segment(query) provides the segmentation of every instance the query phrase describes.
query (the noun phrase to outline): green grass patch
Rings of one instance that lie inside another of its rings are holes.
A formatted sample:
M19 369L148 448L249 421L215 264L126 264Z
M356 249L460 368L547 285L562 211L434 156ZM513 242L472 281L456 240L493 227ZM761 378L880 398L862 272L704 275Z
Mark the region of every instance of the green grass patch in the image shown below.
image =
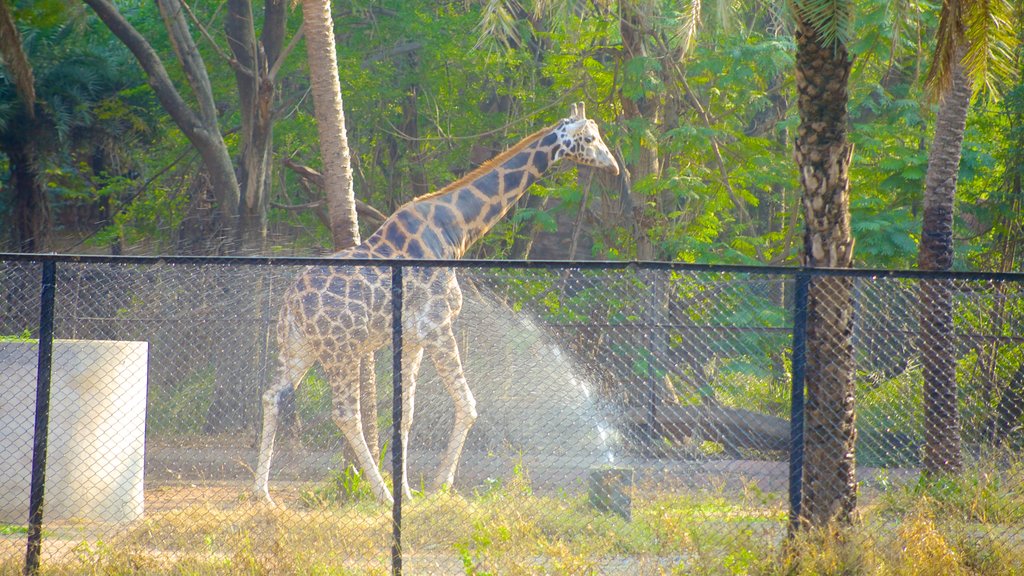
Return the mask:
M37 343L38 339L33 337L31 333L27 328L22 333L14 335L0 335L0 342L20 342Z
M22 525L6 524L0 524L0 535L27 534L28 530L26 526Z

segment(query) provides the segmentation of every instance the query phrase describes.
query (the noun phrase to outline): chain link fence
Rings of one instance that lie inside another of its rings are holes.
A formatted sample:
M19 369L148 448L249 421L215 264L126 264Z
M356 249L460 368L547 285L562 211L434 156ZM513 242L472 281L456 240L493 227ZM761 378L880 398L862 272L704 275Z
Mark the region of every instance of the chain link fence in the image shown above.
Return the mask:
M939 541L954 554L1024 558L1024 467L1020 455L1024 406L1024 306L1018 276L848 272L642 264L431 263L353 263L292 259L7 258L0 260L0 544L2 573L18 573L35 551L43 573L241 573L580 574L751 573L777 562L788 533L823 510L848 507L848 537L878 562L897 562L885 550ZM274 382L279 355L278 314L288 300L297 303L285 329L320 335L324 349L346 349L324 322L338 321L359 342L387 334L361 381L376 384L375 410L363 403L363 424L376 466L393 490L397 456L404 460L413 497L392 506L381 501L339 428L344 413L333 402L354 397L348 382L360 382L359 362L341 354L327 355L279 399L279 423L269 478L270 505L254 490L266 390ZM463 302L452 329L478 416L466 439L453 484L436 488L433 481L458 417L444 377L448 364L429 361L444 311L432 297L455 274ZM404 373L421 345L427 349L415 387L415 411L407 450L396 450L390 278L401 269ZM54 273L49 381L36 375L47 350L46 268ZM45 471L39 456L39 424L48 426ZM355 303L361 314L349 323L331 315ZM48 406L36 393L46 383Z

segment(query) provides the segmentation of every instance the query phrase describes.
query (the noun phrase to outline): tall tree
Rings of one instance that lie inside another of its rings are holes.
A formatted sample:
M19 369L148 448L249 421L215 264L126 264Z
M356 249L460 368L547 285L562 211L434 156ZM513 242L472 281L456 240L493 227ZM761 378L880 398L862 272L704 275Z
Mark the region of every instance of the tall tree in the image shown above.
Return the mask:
M988 87L994 93L999 77L1011 74L1014 37L1012 23L1015 12L1006 1L946 0L942 6L936 50L929 76L930 84L939 97L939 106L925 180L922 232L918 255L918 265L922 270L949 271L953 263L953 213L962 145L971 98L977 85ZM919 345L924 377L924 471L929 474L958 473L962 468L960 425L956 376L956 362L952 348L953 326L952 288L948 280L925 280L920 283Z
M302 7L311 85L319 139L323 171L323 187L326 197L332 242L335 250L340 250L360 244L352 175L351 164L337 61L334 27L330 0L303 0ZM371 451L376 454L379 449L379 434L377 428L377 397L373 352L360 359L359 371L360 399L364 436Z
M627 85L620 88L620 102L622 106L624 120L641 132L632 136L639 144L636 156L623 173L629 176L623 180L624 193L629 194L632 204L633 232L638 260L654 260L658 256L649 233L651 218L647 198L634 196L633 184L647 182L659 178L661 166L658 148L658 139L653 133L662 111L662 96L653 88L662 84L655 71L656 61L650 55L648 36L654 28L650 21L656 17L654 3L641 0L625 0L619 3L620 19L620 30L623 46L623 69L630 72Z
M0 75L0 152L5 156L9 177L4 191L11 199L2 203L10 206L10 238L13 249L26 252L47 251L50 247L51 223L49 190L46 185L46 171L59 164L75 146L102 131L103 120L96 115L95 108L137 79L125 72L124 60L109 44L88 40L88 26L63 13L39 18L20 14L26 34L23 41L14 26L14 18L0 8L0 34L4 54Z
M845 268L851 266L853 247L849 208L849 171L852 155L847 126L848 82L852 63L845 42L853 3L847 0L792 0L796 25L796 83L800 121L795 142L795 156L802 190L805 228L804 233L803 262L806 267ZM856 506L855 450L856 434L852 331L853 312L851 279L838 276L813 277L808 294L806 349L806 399L804 419L804 459L798 527L822 527L850 520Z
M3 150L8 157L11 168L11 182L14 193L12 221L12 240L15 250L27 252L43 251L46 246L45 239L49 229L49 214L47 198L31 168L35 165L35 151L32 136L12 142L13 146L3 146ZM15 24L13 16L6 0L0 0L0 53L2 57L4 74L10 78L23 105L25 121L35 124L35 82L32 68L22 46L20 34Z
M283 0L265 0L263 8L262 26L258 33L254 25L256 19L251 0L228 0L224 24L226 36L233 58L230 63L235 75L239 99L241 138L237 170L241 197L239 209L245 251L260 251L266 239L267 225L268 191L271 179L273 142L274 100L277 89L276 77L282 61L282 47L286 30L287 2Z
M351 160L347 137L336 51L330 0L303 0L302 7L311 85L322 159L324 190L326 194L332 241L335 251L356 245L360 242L352 181Z
M960 428L956 374L956 362L952 346L953 332L953 300L952 287L949 280L922 280L919 286L919 348L924 380L924 436L923 469L928 474L957 473L962 469ZM951 269L954 255L953 238L953 213L957 176L968 109L972 93L972 83L958 61L954 66L950 87L941 98L926 174L922 220L922 231L918 255L918 265L921 270L946 271ZM945 14L950 3L946 2L943 8Z
M131 51L148 77L149 83L161 104L181 131L202 157L206 172L211 182L211 190L217 202L227 247L232 251L239 244L238 209L241 192L232 160L218 123L218 113L205 63L191 35L182 4L177 0L157 0L158 6L177 58L183 69L193 97L195 109L189 105L172 81L159 54L146 39L122 14L111 0L84 0L108 27Z

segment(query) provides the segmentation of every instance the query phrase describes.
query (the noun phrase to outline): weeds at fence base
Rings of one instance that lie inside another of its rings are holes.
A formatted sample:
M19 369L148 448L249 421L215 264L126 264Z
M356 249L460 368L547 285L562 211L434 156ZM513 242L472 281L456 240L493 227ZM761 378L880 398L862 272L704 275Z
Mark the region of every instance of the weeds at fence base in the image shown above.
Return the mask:
M884 575L1024 575L1024 541L1017 549L985 533L998 527L939 516L925 497L894 518L882 504L865 508L863 521L840 534L803 532L787 543L783 540L787 524L783 496L749 489L734 493L718 491L657 491L657 486L643 485L635 492L633 521L592 509L585 493L541 493L531 488L524 472L507 483L470 496L451 491L422 496L406 504L404 520L405 569L409 574L652 574L817 575L821 574ZM249 574L389 574L391 522L388 507L365 501L339 503L310 508L301 503L302 489L297 487L280 495L286 506L275 507L234 497L154 513L117 537L74 541L47 536L42 574ZM9 535L5 547L0 576L20 574L25 540L18 535ZM1020 531L1018 526L1006 525L1005 530Z

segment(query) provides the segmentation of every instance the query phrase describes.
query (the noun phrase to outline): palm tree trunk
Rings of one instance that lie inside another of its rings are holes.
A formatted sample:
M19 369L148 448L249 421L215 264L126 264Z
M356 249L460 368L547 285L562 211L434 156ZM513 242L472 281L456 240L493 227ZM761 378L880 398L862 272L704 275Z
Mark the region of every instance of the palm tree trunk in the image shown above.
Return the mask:
M339 250L358 244L359 238L352 180L350 152L348 145L336 53L330 0L304 0L302 6L312 93L317 120L326 197L334 249Z
M320 143L324 188L334 250L339 250L359 244L360 240L353 186L353 181L338 68L330 0L304 0L302 6L312 93ZM376 404L377 398L373 354L367 354L360 361L360 404L364 436L372 452L377 454L378 438Z
M919 345L924 377L924 471L929 474L956 473L962 469L960 428L957 401L956 361L952 351L953 317L952 288L948 280L924 280L919 287L920 324ZM917 264L921 270L950 270L953 260L953 209L961 149L972 90L971 82L961 64L954 67L951 87L941 100L936 122L935 136L930 152L925 187L922 233Z
M856 436L854 402L851 278L820 276L813 280L809 289L806 348L806 397L804 421L804 462L802 474L802 495L797 527L819 527L850 520L856 505L855 450ZM846 268L851 265L853 244L849 221L849 168L853 150L847 138L847 90L851 61L841 40L826 44L812 26L798 17L797 30L796 79L801 120L795 144L795 158L800 171L805 221L803 265L810 267Z
M11 186L13 190L12 213L12 242L15 250L21 252L45 252L49 249L50 217L49 203L46 192L40 184L33 144L30 138L17 146L5 149L11 173Z

